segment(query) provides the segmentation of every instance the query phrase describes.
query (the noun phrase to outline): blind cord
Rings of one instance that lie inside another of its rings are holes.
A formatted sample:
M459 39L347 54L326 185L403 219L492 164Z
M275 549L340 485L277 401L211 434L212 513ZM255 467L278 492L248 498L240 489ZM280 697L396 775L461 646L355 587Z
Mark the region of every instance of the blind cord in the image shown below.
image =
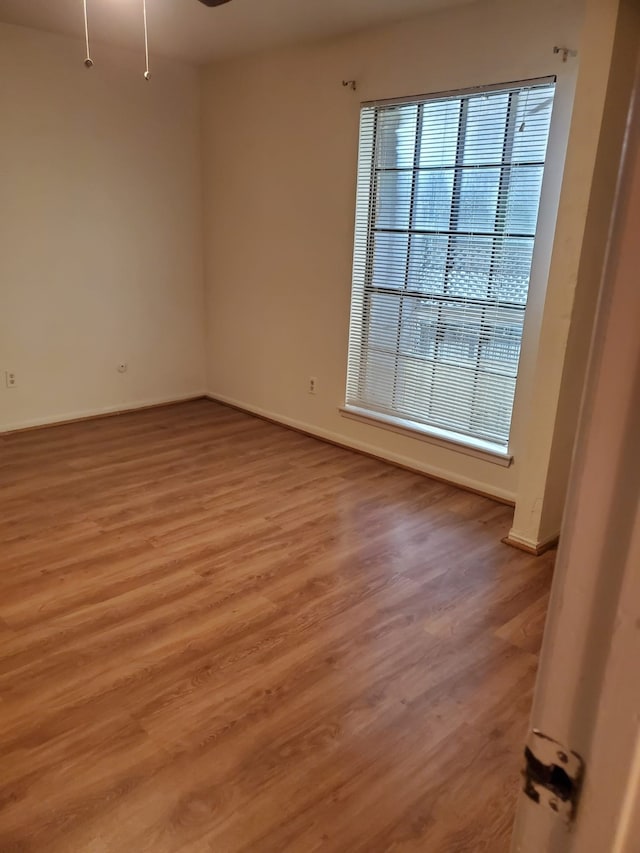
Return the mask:
M524 109L523 110L523 120L518 128L518 132L523 133L526 128L526 120L528 116L528 108L530 89L526 90Z

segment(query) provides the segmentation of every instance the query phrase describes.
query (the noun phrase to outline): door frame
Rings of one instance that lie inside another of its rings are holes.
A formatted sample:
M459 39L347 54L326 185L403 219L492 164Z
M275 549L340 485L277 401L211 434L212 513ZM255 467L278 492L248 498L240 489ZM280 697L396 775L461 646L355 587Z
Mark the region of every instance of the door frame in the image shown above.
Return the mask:
M532 726L580 755L585 763L584 783L575 821L568 828L555 813L521 795L513 834L512 853L639 853L640 832L640 65L633 93L586 386L531 720Z

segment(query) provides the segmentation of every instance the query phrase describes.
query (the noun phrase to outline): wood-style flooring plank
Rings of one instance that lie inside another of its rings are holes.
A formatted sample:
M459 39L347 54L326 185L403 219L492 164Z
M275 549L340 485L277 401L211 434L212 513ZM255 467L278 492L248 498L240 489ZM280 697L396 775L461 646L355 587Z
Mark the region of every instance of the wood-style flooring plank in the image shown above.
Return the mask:
M202 400L121 416L0 437L0 852L5 853L278 853L507 853L519 782L519 771L553 565L553 552L536 559L499 543L510 524L510 509L499 504Z

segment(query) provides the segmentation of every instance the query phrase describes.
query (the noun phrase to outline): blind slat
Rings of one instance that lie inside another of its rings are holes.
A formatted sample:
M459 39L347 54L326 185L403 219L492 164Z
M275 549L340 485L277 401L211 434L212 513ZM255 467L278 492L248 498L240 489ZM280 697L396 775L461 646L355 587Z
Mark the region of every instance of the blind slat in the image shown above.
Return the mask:
M346 402L351 405L437 427L506 447L508 441L555 84L547 80L527 85L407 102L365 105L361 113L352 298Z

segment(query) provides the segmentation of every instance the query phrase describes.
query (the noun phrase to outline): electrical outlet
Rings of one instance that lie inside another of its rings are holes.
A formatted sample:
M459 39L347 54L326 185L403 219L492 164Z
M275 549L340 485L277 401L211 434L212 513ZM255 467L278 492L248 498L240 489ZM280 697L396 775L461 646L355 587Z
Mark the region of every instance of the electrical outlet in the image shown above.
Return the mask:
M128 364L125 362L121 362L120 364L119 362L117 369L119 373L123 374L127 372L128 368Z
M7 370L5 373L5 379L6 387L10 389L17 387L17 381L15 373Z
M316 377L309 377L308 384L308 393L312 395L316 395L317 385L317 381Z

